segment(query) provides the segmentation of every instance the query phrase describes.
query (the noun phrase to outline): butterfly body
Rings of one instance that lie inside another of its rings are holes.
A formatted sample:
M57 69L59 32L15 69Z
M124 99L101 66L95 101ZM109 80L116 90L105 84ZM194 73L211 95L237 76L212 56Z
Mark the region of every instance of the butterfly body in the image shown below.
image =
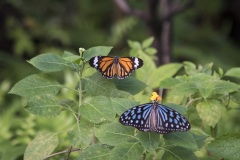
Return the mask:
M92 58L91 58L89 62L90 66L97 69L102 75L103 76L109 79L111 79L115 76L119 79L123 79L127 77L135 70L143 66L143 62L140 58L134 57L121 57L121 58L117 56L113 57L107 56L96 56Z
M164 134L174 131L187 131L191 128L190 124L185 117L176 111L168 107L158 103L155 101L152 103L148 103L137 106L131 108L125 112L120 116L119 120L121 124L134 127L141 131L147 132L150 131L159 133Z

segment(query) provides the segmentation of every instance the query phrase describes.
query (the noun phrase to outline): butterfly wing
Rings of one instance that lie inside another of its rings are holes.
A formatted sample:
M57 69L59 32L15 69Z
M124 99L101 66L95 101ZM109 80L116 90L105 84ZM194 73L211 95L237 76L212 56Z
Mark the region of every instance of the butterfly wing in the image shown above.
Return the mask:
M185 117L178 112L168 107L161 104L157 104L158 106L157 111L160 118L158 124L157 132L161 133L165 132L180 131L187 131L191 129L190 123L188 121Z
M113 57L105 56L96 56L92 58L89 61L90 66L97 69L97 70L101 72L102 76L103 76L109 79L112 79L116 73L116 68L114 64L114 59Z
M121 59L120 57L118 63L117 68L116 70L118 71L116 72L119 79L123 79L127 77L135 70L143 66L143 62L142 59L135 57L122 57Z
M146 103L148 104L144 104L137 106L133 107L126 111L120 116L119 121L121 124L129 126L132 126L138 129L138 130L145 131L149 131L149 127L146 126L146 123L149 117L150 113L152 109L153 104L151 103Z

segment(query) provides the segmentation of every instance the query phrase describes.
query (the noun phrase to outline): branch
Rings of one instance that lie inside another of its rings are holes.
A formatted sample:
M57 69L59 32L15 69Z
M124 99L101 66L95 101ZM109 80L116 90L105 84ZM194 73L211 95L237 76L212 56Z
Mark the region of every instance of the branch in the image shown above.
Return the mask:
M146 19L146 14L143 12L139 10L137 10L131 9L127 2L124 0L114 0L114 1L120 10L124 13L128 15L132 15L135 16L139 18Z
M183 11L184 11L190 7L194 4L194 0L186 0L188 1L183 4L178 4L180 3L176 2L170 7L169 12L168 14L163 17L162 16L160 20L163 21L167 19L170 19L174 16Z
M66 159L67 160L69 160L69 157L71 153L72 149L72 145L71 145L68 151L68 153Z
M68 153L69 152L69 148L68 150L66 150L52 154L44 158L46 160L57 155L63 154L64 153ZM71 152L78 151L82 150L79 148L74 148L76 149L71 149Z

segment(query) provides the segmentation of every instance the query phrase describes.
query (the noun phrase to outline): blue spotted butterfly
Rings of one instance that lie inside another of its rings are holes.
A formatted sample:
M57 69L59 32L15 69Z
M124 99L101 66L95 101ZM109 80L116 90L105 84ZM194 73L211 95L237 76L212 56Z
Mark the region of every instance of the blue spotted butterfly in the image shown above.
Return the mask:
M120 116L119 121L122 125L132 126L138 129L138 130L146 132L151 131L159 133L164 134L174 131L187 131L191 129L190 123L188 121L185 117L176 111L168 107L158 103L157 101L153 101L153 103L148 103L133 107L126 111Z

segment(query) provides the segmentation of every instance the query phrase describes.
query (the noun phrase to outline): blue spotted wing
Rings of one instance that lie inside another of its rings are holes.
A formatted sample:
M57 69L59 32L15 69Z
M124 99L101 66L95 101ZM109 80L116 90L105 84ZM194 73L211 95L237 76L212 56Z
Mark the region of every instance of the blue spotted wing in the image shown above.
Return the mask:
M191 128L190 124L186 118L182 115L176 111L168 107L161 104L158 104L155 100L153 103L141 104L143 105L136 106L126 111L120 116L119 121L122 125L132 126L138 129L138 130L146 132L151 131L159 133L164 134L174 131L187 131Z

